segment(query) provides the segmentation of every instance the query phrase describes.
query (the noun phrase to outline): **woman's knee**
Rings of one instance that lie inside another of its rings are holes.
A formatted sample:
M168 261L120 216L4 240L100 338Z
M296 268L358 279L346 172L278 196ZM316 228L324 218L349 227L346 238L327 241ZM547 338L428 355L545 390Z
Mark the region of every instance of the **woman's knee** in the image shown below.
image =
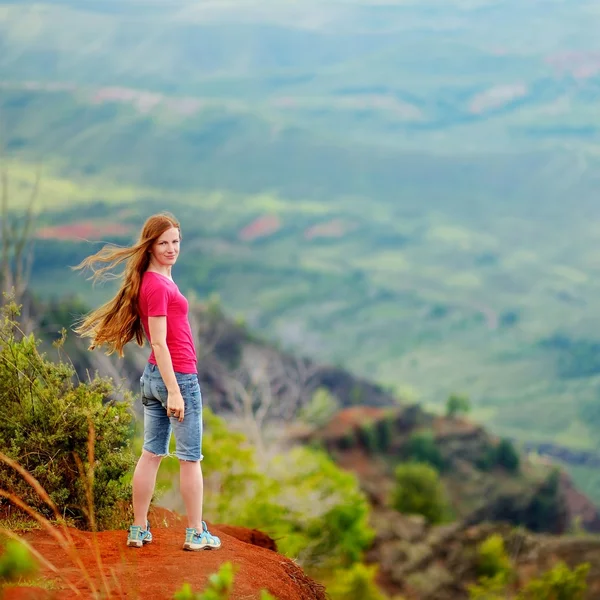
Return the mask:
M142 457L146 460L154 462L160 463L163 457L163 455L159 455L149 451L143 448L142 453Z

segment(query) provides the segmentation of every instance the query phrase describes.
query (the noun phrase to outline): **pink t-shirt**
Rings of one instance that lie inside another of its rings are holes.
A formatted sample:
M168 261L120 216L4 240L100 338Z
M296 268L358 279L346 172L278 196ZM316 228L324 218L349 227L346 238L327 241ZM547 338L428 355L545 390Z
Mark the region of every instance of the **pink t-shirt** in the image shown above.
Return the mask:
M167 334L166 341L171 357L174 371L182 373L197 373L197 359L191 329L188 318L189 303L180 292L176 284L167 277L152 271L147 271L143 274L139 297L139 312L147 338L151 342L148 321L148 317L167 316ZM148 360L152 364L157 364L153 350Z

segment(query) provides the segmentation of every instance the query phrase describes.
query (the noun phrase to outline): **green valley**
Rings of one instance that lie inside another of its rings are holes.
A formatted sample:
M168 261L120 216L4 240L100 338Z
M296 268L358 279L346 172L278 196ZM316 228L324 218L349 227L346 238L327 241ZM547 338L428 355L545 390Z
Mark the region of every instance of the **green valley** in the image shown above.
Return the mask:
M600 420L599 245L600 131L600 54L597 40L600 12L594 2L475 1L282 3L244 1L155 3L95 1L65 2L0 2L0 132L13 202L18 203L43 167L32 290L47 297L76 292L94 304L111 290L92 288L67 268L98 247L91 240L129 241L145 217L155 210L171 209L183 221L184 245L176 276L181 288L203 296L218 293L226 309L283 346L393 386L399 395L441 408L450 392L470 395L476 417L500 435L597 451ZM578 483L600 500L600 477L577 471Z

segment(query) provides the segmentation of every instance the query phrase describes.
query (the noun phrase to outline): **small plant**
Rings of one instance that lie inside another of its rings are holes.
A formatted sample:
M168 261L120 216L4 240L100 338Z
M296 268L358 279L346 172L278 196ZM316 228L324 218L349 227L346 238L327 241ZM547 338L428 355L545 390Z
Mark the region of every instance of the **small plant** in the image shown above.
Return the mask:
M478 575L483 578L492 579L505 583L509 581L513 573L513 569L510 558L506 551L503 537L498 534L492 534L478 546L477 567Z
M299 414L300 419L312 425L319 427L324 426L340 408L340 401L326 389L321 387L314 394L311 399L302 409Z
M506 600L507 596L506 591L506 583L501 575L497 575L493 577L482 577L477 584L468 585L469 600Z
M392 499L392 506L401 513L423 515L431 523L440 523L445 519L448 509L444 491L437 469L427 464L414 462L399 465L395 473L396 483Z
M515 472L519 470L520 460L519 456L514 446L510 440L506 439L502 439L496 449L496 463L511 472Z
M415 432L411 434L406 445L406 452L409 460L422 463L426 463L441 471L445 466L445 462L437 445L432 431L425 431L423 432Z
M174 600L229 600L233 587L236 569L230 561L222 564L218 572L212 574L209 578L208 584L204 591L197 593L193 592L190 584L186 583L183 585L182 589L175 593L173 597Z
M336 571L333 582L327 589L329 597L333 600L385 600L386 597L382 594L375 582L377 570L377 566L368 566L362 563L355 563L351 568Z
M454 418L461 414L465 415L469 412L471 408L471 404L469 398L465 396L456 394L452 394L448 399L446 403L446 415L450 418Z
M584 600L587 589L587 576L590 566L588 563L582 564L571 570L564 562L560 562L540 577L532 580L522 589L518 596L518 600Z
M381 452L385 452L389 450L393 442L395 431L394 416L389 414L378 422L376 427L379 449Z
M357 438L367 451L371 454L376 453L379 449L379 442L376 428L372 422L368 422L360 425L357 429Z
M3 584L11 582L23 577L31 576L37 572L38 566L31 553L24 544L14 540L8 540L5 545L3 553L0 556L0 590Z

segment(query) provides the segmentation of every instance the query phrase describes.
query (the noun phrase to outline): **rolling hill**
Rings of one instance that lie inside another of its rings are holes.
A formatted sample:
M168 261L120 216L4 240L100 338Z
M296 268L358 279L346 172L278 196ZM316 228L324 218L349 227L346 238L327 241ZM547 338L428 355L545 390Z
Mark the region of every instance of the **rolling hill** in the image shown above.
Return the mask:
M219 292L226 307L281 344L395 386L401 394L438 407L452 391L470 394L478 417L502 435L530 442L552 441L575 448L600 451L596 433L600 420L600 342L598 324L599 165L600 11L592 0L520 2L509 0L288 2L153 2L94 0L0 3L0 134L16 203L32 181L38 161L44 168L33 288L44 296L76 291L97 302L110 290L93 290L66 269L94 248L85 239L128 241L150 211L169 208L184 222L184 252L176 275L182 287L202 295ZM587 471L577 481L600 499L600 477Z

